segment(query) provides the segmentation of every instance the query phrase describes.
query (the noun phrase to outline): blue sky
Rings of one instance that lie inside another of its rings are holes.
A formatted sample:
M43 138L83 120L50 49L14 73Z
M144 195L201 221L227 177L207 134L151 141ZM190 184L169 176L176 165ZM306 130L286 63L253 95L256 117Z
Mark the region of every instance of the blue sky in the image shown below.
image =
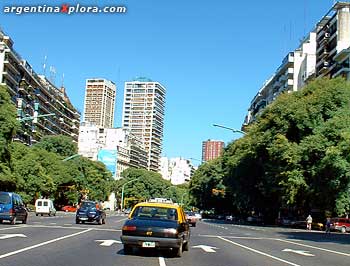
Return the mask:
M78 1L64 0L33 1L29 0L1 0L0 26L15 42L15 48L34 68L38 73L42 73L43 58L47 55L47 66L54 66L56 70L56 84L61 85L62 76L64 72L64 83L71 101L79 110L83 111L84 86L86 78L101 77L114 81L117 85L117 100L115 126L121 126L121 120L124 83L138 76L145 76L163 84L167 88L163 151L164 156L201 159L201 151L202 141L209 139L223 140L226 144L242 135L211 125L215 123L239 129L243 122L251 101L265 80L269 78L278 67L287 52L296 48L304 35L312 29L331 7L334 1L328 0L261 1L256 0L246 1L223 0L219 1L197 0L179 0L175 1L155 0L117 0L101 1L82 0ZM38 4L59 5L66 4L73 4L105 6L106 5L123 5L127 7L126 14L75 14L70 16L63 14L3 14L3 7L14 4L27 5Z

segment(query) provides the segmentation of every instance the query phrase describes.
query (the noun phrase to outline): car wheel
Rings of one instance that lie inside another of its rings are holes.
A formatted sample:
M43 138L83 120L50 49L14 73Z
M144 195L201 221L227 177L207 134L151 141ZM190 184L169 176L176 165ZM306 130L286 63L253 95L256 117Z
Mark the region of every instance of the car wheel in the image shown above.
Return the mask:
M125 243L123 247L124 251L124 254L127 255L132 253L132 251L133 251L131 246L126 244Z
M346 233L346 228L344 227L342 227L341 230L342 233Z
M182 255L183 247L183 243L181 242L180 246L178 248L174 248L174 253L175 257L181 257Z
M27 217L27 214L22 222L22 224L26 224L27 222L28 215Z
M0 224L4 223L3 222L3 220L0 220Z
M193 222L192 227L196 227L196 223L194 223Z
M16 217L13 217L13 218L10 223L11 225L15 225L16 223Z
M43 214L40 215L43 216Z
M36 215L37 216L38 216L37 212Z
M189 249L189 241L185 241L187 242L183 244L183 251L188 251Z

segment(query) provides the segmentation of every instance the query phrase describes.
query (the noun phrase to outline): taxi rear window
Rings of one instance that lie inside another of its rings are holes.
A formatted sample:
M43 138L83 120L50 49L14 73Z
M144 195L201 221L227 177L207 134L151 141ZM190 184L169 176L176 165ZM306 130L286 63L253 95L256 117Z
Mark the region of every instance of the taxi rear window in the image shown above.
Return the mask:
M178 220L178 216L177 212L175 208L154 207L146 206L140 206L136 208L132 214L131 218L136 219L140 218L141 219L155 219L174 220Z

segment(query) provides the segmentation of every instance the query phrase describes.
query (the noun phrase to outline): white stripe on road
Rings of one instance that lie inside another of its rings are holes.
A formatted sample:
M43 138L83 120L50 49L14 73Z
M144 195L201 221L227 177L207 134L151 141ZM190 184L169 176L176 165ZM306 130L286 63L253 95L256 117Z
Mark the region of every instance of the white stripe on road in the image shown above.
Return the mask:
M54 239L38 244L31 246L15 251L1 255L0 254L0 259L14 255L22 252L36 248L42 246L52 243L68 238L72 237L88 232L92 230L93 229L88 229L80 232L65 236Z
M164 257L159 257L159 265L162 266L166 266L165 260Z
M3 228L0 229L0 231L5 230L10 230L22 228L27 226L26 225L22 225L20 226L14 226Z
M296 264L282 259L268 254L254 249L240 244L224 238L219 236L218 237L218 238L225 241L240 247L248 250L259 254L270 258L275 260L280 261L293 266L301 266L298 264Z
M78 230L85 229L90 229L96 231L103 231L116 232L120 232L123 230L119 229L101 228L90 227L86 227L70 226L68 227L56 225L32 225L31 228L35 227L36 228L46 228L63 229L73 230L78 229Z
M276 240L283 242L290 243L292 244L301 246L310 248L319 250L324 251L331 253L332 253L336 254L350 257L350 254L336 251L332 250L330 250L314 246L306 245L307 244L295 243L294 241L290 241L282 239L273 239Z

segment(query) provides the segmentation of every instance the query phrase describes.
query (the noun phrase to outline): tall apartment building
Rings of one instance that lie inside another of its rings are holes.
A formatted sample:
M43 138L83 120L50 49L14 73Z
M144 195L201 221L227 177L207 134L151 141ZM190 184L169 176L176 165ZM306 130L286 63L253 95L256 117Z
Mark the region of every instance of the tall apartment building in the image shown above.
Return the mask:
M299 90L312 78L327 77L332 78L340 76L350 80L350 2L337 2L332 7L316 25L314 30L309 33L307 38L303 40L298 48L287 55L280 66L272 77L267 80L251 102L243 127L254 121L259 113L269 104L274 101L279 94L283 92L289 92Z
M84 111L84 121L87 121L93 123L98 126L106 128L112 128L113 126L115 108L116 90L116 85L111 81L105 79L99 78L94 79L87 79L86 82L85 92Z
M316 76L319 77L326 76L330 78L342 76L350 80L350 67L349 63L350 53L350 3L346 2L337 2L321 20L317 25L317 49Z
M251 102L244 124L248 124L255 120L257 115L269 104L273 102L280 93L296 91L303 87L308 79L315 74L316 56L316 32L313 31L309 33L307 37L303 40L298 48L286 55L281 64L276 71L263 85Z
M21 57L13 48L14 43L10 37L0 30L0 85L6 86L17 109L17 117L21 122L21 129L14 139L20 141L28 145L31 145L37 142L45 135L56 135L60 134L72 137L74 141L78 140L78 131L80 120L80 114L77 110L71 103L67 95L64 87L58 88L44 76L37 74L28 62ZM38 120L32 118L38 114Z
M221 156L223 152L224 147L224 143L223 141L213 140L208 139L207 141L203 141L202 146L202 161L209 161L217 158Z
M159 171L162 147L164 120L165 98L166 89L159 82L155 82L145 78L139 78L125 83L124 100L122 122L123 127L130 129L131 133L142 141L145 146L148 156L147 162L148 166L148 170Z

